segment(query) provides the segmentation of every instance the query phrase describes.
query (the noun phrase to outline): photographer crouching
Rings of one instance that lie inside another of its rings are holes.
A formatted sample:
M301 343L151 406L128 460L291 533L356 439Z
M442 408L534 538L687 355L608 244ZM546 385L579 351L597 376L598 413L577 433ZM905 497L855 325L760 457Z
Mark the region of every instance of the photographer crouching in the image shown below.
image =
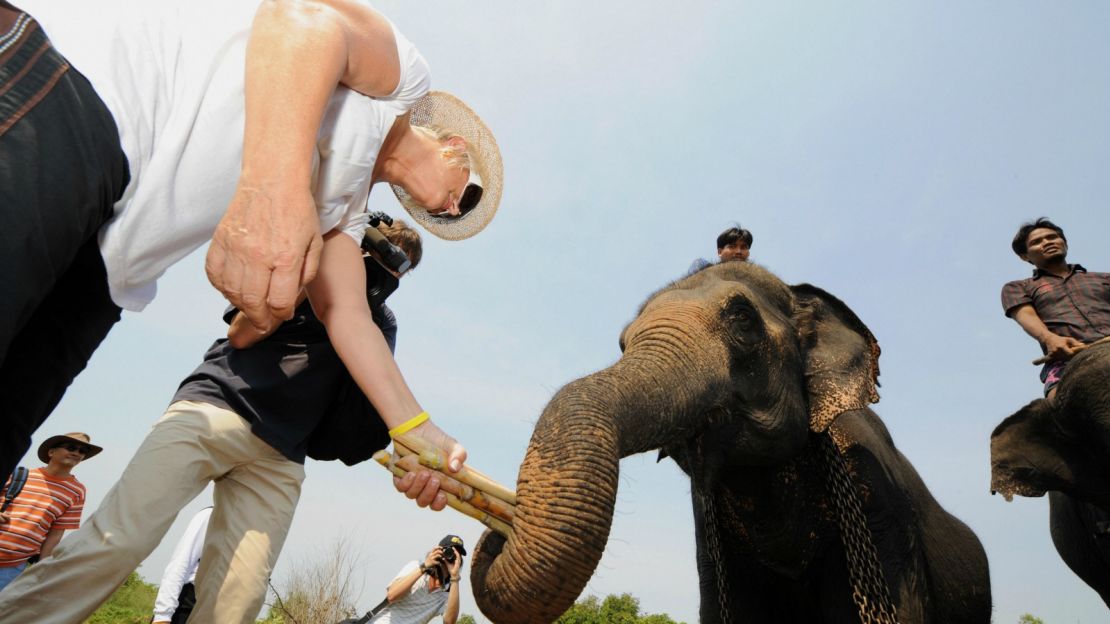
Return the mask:
M388 586L385 600L359 619L345 620L339 624L427 624L434 616L442 615L444 624L455 624L459 614L459 583L463 557L467 554L461 538L455 535L447 535L439 542L438 546L426 554L423 562L415 560L408 562L398 573Z

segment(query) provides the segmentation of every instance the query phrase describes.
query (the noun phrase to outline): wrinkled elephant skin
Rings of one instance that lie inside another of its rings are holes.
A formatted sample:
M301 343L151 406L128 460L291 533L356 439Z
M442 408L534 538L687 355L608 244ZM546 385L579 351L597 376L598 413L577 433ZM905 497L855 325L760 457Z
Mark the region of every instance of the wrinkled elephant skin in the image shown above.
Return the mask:
M1014 495L1039 497L1049 492L1050 532L1056 549L1069 568L1100 595L1110 607L1110 345L1101 345L1081 352L1070 361L1058 386L1055 398L1034 400L998 425L991 436L991 489L1009 499Z

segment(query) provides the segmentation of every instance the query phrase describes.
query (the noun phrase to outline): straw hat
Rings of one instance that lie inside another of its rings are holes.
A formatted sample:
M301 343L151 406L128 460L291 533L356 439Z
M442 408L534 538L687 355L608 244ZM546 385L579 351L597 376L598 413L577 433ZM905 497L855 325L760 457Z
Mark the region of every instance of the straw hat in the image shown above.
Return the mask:
M413 219L434 235L445 240L459 240L468 238L480 232L492 219L498 208L502 193L503 173L501 155L496 141L492 133L473 110L455 96L441 91L432 91L419 100L410 111L410 124L416 126L436 126L457 133L465 139L472 164L472 173L476 173L481 182L482 195L477 205L464 215L456 218L434 216L421 209L410 209L405 203L406 191L398 185L391 185L393 190Z
M88 447L89 451L84 455L86 460L98 454L103 450L102 447L92 444L91 439L87 434L80 432L75 432L61 435L56 435L46 439L39 447L37 453L38 458L44 463L50 463L49 451L68 442L73 442Z

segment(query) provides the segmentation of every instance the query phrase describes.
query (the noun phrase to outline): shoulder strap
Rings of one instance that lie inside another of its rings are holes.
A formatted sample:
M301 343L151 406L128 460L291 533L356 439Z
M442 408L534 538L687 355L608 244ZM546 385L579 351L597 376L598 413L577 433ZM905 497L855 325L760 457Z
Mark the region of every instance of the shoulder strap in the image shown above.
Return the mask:
M357 620L355 620L354 624L366 624L375 616L383 610L389 604L388 597Z
M14 498L19 495L28 478L29 470L25 467L19 465L13 473L7 488L4 494L4 500L0 508L0 512L6 511L11 504Z

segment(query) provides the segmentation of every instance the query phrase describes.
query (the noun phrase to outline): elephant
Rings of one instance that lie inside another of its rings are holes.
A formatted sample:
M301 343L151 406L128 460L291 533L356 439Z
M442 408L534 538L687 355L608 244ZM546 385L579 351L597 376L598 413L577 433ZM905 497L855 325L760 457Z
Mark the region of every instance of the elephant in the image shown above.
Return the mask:
M1072 571L1097 592L1110 608L1110 343L1079 351L1068 364L1053 399L1036 399L1000 423L991 434L991 489L1009 499L1014 495L1034 497L1048 493L1050 512L1050 534L1057 552Z
M988 623L992 612L986 552L972 530L940 507L869 404L877 400L879 346L869 330L843 302L813 285L788 286L763 267L745 261L714 264L654 293L620 335L621 357L612 366L568 383L553 396L537 422L518 476L516 513L510 538L486 531L476 549L470 574L475 599L482 612L496 624L551 622L572 604L588 582L605 548L612 520L620 457L655 450L672 459L691 479L701 622L860 622L849 577L856 572L887 589L900 623ZM853 540L869 531L875 554L871 569L843 545L838 510L848 498L858 501L863 517L845 527ZM842 500L827 493L828 449L841 458L851 479Z

